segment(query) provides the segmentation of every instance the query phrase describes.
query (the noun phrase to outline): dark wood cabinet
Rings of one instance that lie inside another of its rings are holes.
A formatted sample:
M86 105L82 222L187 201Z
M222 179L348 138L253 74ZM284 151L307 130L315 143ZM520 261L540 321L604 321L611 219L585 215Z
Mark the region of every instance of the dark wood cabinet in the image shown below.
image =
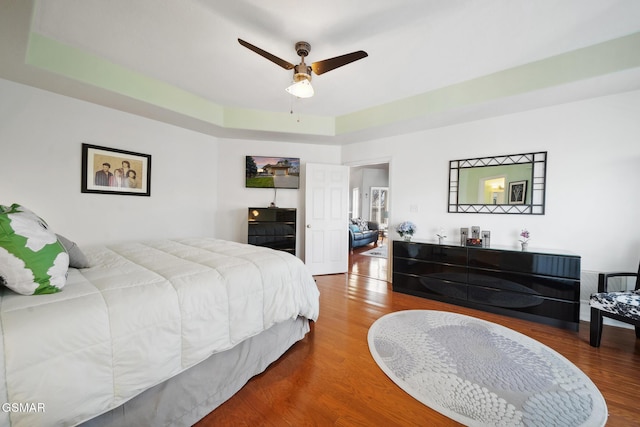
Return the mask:
M393 290L445 302L539 322L578 331L580 302L580 257L573 254L558 254L531 251L525 252L506 249L496 249L415 242L393 241Z
M288 252L294 255L296 254L296 208L260 208L250 207L248 210L248 243L254 245L267 247Z

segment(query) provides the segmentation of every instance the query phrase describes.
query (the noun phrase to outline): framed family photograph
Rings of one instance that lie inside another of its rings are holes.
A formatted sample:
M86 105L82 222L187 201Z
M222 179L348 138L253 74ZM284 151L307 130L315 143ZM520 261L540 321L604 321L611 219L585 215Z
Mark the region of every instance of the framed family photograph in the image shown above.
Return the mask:
M150 196L151 172L151 155L144 154L83 143L82 148L81 181L81 193L88 193L113 194L127 195Z
M524 181L514 181L509 183L509 187L508 191L509 197L509 204L525 204L526 199L527 181L523 180Z

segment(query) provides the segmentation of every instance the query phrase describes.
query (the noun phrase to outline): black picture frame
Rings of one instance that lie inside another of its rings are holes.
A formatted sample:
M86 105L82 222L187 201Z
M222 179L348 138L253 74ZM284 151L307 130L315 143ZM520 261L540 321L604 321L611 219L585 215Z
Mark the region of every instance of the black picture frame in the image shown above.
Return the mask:
M151 196L151 155L124 150L82 143L81 178L81 193L111 194L141 196ZM126 165L130 166L127 171Z
M514 181L509 183L508 196L509 194L509 204L525 204L526 199L527 183L526 179L521 181Z

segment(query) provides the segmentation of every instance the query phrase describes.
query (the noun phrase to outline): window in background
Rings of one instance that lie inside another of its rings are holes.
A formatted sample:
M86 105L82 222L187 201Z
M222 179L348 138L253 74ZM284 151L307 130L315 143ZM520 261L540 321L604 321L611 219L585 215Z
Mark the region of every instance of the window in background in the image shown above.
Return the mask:
M387 205L388 195L388 187L371 187L370 217L369 219L376 222L386 228L388 217L387 211L388 209Z
M352 218L359 218L360 216L360 196L359 187L356 187L352 189Z

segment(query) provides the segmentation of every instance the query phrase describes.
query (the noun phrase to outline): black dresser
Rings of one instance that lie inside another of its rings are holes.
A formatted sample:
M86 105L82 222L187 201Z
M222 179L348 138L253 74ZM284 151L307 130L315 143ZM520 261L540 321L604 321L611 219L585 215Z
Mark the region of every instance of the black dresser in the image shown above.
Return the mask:
M250 244L267 247L288 252L294 255L296 254L296 208L262 208L250 207L248 210L248 243Z
M416 242L393 241L393 290L445 302L575 330L579 328L580 294L580 271L581 259L577 255L503 249L458 246Z

